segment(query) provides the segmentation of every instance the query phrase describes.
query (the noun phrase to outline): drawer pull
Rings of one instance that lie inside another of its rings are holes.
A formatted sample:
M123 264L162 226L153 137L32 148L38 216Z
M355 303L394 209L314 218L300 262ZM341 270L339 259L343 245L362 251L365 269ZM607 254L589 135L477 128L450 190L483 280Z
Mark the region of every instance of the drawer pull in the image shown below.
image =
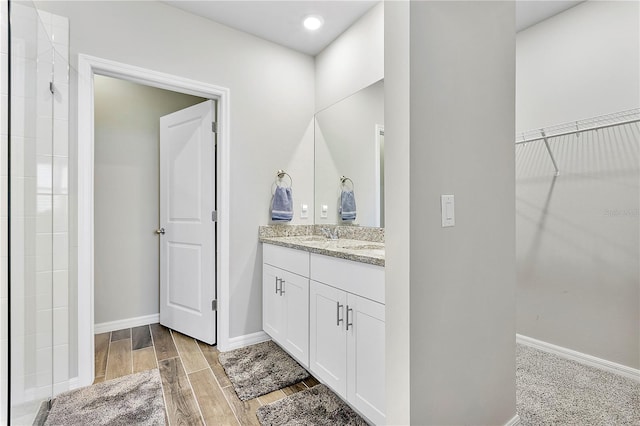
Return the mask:
M277 295L279 290L278 288L278 284L280 280L278 277L275 277L275 292Z
M353 310L354 309L350 308L349 307L347 304L346 321L346 329L348 332L350 325L353 329L353 322L350 323L349 320L349 312L352 312Z
M343 305L338 302L336 302L337 306L337 312L336 310L337 318L337 326L340 326L340 324L343 320L343 318L340 318L340 311L342 307L343 309Z

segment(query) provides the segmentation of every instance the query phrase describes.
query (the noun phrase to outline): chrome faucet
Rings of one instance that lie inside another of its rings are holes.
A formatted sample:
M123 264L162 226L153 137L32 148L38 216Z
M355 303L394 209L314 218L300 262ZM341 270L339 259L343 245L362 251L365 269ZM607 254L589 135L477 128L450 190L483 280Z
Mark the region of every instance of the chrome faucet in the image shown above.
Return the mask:
M331 228L326 228L322 227L324 228L320 228L320 233L325 237L329 239L338 239L338 229L337 227Z

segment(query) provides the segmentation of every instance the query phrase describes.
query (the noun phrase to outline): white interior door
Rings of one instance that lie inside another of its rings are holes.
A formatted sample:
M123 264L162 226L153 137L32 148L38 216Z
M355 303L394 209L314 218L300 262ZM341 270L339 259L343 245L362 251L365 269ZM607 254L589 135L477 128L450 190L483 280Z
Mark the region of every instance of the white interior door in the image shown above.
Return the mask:
M215 102L210 100L160 118L160 309L160 321L163 325L209 344L214 344L216 336L216 316L212 306L216 291L215 224L212 213L215 209L215 135L212 131L212 123L215 119Z

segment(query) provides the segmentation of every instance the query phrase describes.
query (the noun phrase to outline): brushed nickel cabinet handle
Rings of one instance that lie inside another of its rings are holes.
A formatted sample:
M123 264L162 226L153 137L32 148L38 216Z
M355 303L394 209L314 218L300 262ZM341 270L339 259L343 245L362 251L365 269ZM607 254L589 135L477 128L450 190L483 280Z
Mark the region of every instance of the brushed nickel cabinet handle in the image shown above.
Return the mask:
M343 320L343 318L340 318L340 313L341 307L342 309L344 305L343 305L338 302L336 302L337 306L336 314L337 316L337 326L340 326L340 324Z
M350 308L349 307L347 304L346 319L346 329L348 332L350 325L353 329L353 322L350 323L349 320L349 312L352 312L353 310L354 309Z

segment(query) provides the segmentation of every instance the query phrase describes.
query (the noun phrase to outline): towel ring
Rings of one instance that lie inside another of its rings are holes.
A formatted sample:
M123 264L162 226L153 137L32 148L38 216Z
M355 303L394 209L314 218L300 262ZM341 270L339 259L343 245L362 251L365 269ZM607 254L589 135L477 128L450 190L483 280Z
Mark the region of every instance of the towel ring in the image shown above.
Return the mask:
M289 187L292 187L292 179L290 175L283 170L281 168L279 171L278 169L276 173L277 179L278 181L282 182L283 178L286 176L288 177L290 181L289 183Z
M340 179L340 181L343 186L347 186L346 182L349 181L351 184L351 190L353 191L355 186L353 181L349 178L344 176L341 176Z

